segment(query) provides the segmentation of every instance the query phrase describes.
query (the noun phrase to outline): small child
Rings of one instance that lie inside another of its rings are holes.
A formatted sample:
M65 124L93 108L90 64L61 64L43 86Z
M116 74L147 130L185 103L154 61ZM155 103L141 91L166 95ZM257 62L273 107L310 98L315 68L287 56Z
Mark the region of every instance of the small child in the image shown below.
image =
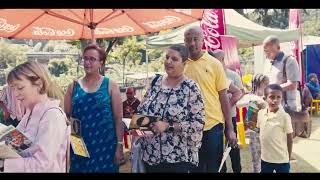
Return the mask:
M266 105L265 101L263 99L263 95L264 89L268 86L269 82L269 78L266 76L262 74L256 74L253 79L252 82L252 92L249 94L244 95L237 103L237 107L246 107L250 106L251 102L257 104L258 110L257 109L258 113L260 109L263 109ZM261 169L261 149L259 137L259 133L256 132L250 129L248 129L249 133L249 140L250 138L249 148L252 156L253 170L254 173L260 173ZM252 114L253 118L257 118L257 115Z
M285 112L281 104L283 97L283 90L280 85L276 84L271 84L266 87L264 91L264 98L268 105L264 110L259 111L257 121L257 127L260 128L261 155L261 173L273 173L274 170L278 173L289 173L290 169L290 165L289 160L291 156L292 150L292 134L293 130L291 122L291 118L288 113Z

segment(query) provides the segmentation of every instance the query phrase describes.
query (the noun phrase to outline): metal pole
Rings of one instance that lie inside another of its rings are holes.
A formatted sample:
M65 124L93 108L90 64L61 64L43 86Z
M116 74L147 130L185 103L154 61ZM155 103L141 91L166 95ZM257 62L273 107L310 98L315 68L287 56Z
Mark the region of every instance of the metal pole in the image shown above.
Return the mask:
M145 52L146 57L147 71L147 82L146 80L148 86L149 84L149 68L148 67L149 63L147 49L147 43L146 46L146 54Z

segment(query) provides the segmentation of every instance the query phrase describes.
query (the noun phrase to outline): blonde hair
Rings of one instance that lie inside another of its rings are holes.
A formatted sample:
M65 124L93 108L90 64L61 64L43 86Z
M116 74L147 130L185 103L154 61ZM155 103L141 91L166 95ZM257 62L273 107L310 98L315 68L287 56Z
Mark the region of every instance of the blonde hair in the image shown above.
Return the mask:
M49 98L57 99L60 100L60 107L63 108L64 100L64 93L62 89L55 83L51 81L47 72L43 66L39 63L33 61L29 61L24 63L17 66L10 71L8 75L7 82L9 84L13 82L15 80L22 80L21 77L23 76L31 82L31 84L40 86L39 85L38 83L39 79L42 83L42 87L40 89L39 93L42 94L47 94Z
M7 82L9 84L16 80L22 80L21 77L23 76L30 81L33 85L37 85L39 86L40 85L36 83L40 80L42 82L42 86L39 92L40 94L44 94L47 93L50 82L48 74L42 66L42 65L36 62L32 62L28 61L29 62L26 62L17 66L10 71L8 75Z

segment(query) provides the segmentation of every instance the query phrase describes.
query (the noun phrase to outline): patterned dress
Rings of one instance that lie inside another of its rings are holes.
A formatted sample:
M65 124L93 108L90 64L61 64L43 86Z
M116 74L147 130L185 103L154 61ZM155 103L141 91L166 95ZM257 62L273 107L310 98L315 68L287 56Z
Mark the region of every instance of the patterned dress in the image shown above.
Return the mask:
M70 172L118 172L119 168L114 162L114 157L117 144L115 125L113 117L111 105L111 98L108 92L109 78L104 77L103 81L99 88L96 92L90 93L85 92L77 82L75 86L72 99L72 116L80 120L81 124L81 134L87 146L91 158L87 158L75 155L71 149L71 167Z
M162 163L170 163L189 162L197 166L199 161L198 153L201 143L204 124L204 115L205 117L204 105L200 90L194 81L189 79L184 80L179 87L168 89L161 88L162 76L157 81L153 87L148 91L143 101L138 108L138 112L142 114L147 114L153 116L158 116L163 117L163 121L168 122L180 123L182 130L183 131L178 133L174 132L165 132L159 135L156 135L150 138L144 138L142 142L142 160L146 163L152 166Z

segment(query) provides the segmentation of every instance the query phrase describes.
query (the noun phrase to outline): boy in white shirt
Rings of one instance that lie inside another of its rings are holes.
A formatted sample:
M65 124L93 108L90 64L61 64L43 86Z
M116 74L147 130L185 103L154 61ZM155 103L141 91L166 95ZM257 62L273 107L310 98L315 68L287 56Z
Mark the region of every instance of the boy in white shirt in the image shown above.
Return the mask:
M261 173L272 173L274 170L278 173L289 173L290 169L289 159L290 159L292 151L292 133L293 131L291 122L291 118L288 113L285 112L281 104L283 96L283 91L279 84L271 84L266 87L264 93L265 97L264 98L268 105L268 107L258 112L257 126L260 130L261 154Z

